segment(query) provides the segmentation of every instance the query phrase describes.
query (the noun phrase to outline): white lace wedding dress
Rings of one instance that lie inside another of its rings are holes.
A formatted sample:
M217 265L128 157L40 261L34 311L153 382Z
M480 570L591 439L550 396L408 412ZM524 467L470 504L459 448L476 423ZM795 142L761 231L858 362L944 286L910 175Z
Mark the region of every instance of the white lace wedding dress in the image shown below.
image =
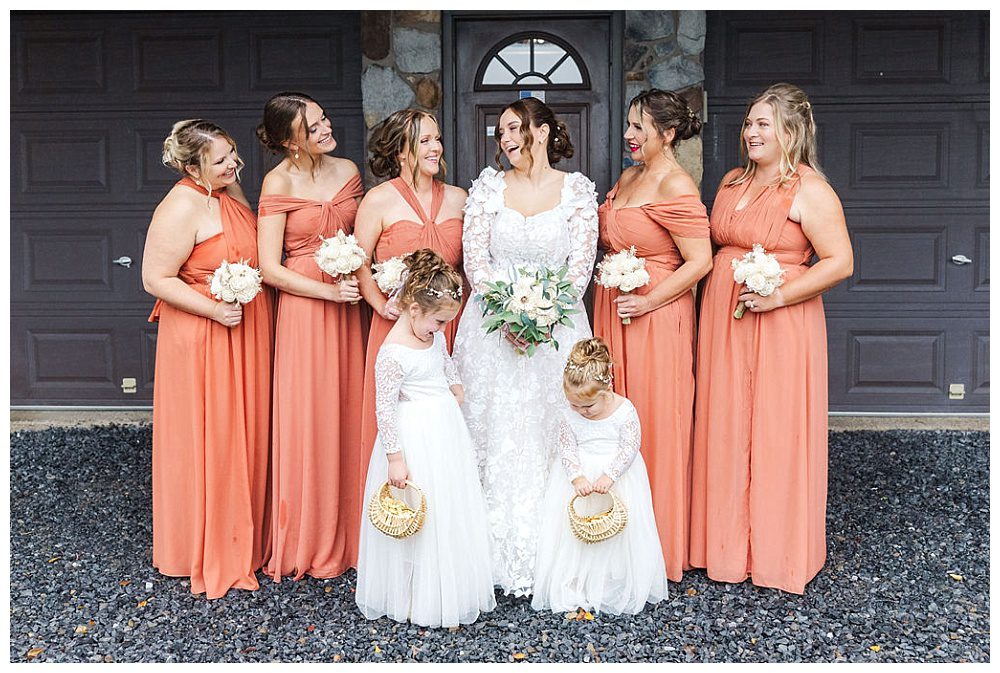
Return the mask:
M532 591L540 508L552 459L556 453L556 439L562 410L567 407L561 381L566 357L575 342L593 335L581 300L572 327L556 326L554 336L561 348L542 345L532 357L521 355L497 332L487 335L482 327L482 308L473 297L461 315L453 351L465 388L464 414L476 447L490 524L494 580L507 594L529 595ZM503 173L486 167L471 187L464 211L463 252L466 275L476 294L483 291L485 282L505 277L520 264L557 268L568 264L569 278L582 298L593 272L598 232L595 184L580 173L566 174L558 206L528 217L505 206Z

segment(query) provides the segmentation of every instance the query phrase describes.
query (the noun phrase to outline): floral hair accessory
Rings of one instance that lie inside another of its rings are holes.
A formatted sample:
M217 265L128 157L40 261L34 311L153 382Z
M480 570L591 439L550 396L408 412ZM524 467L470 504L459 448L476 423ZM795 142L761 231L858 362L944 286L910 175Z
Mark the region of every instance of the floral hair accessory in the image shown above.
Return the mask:
M442 291L429 287L425 289L426 294L437 299L439 299L446 295L457 301L461 300L462 294L462 289L459 285L458 289L447 291Z
M597 381L606 385L611 384L613 376L610 370L614 363L609 363L609 372L606 374L595 374L592 378ZM584 373L586 366L577 363L569 362L565 365L565 370L575 372Z

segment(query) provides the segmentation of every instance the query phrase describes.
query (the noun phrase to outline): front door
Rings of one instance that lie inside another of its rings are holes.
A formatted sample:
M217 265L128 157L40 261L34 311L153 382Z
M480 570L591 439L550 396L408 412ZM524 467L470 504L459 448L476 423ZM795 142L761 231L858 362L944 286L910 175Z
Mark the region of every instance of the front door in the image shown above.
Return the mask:
M443 21L445 60L443 83L447 97L444 114L446 157L453 171L449 181L466 189L486 165L495 165L496 144L492 133L500 112L510 101L530 95L541 98L567 126L575 151L573 158L559 162L557 169L581 172L596 182L599 198L604 196L621 167L622 80L611 73L620 73L623 12L573 12L526 14L474 12L444 12Z

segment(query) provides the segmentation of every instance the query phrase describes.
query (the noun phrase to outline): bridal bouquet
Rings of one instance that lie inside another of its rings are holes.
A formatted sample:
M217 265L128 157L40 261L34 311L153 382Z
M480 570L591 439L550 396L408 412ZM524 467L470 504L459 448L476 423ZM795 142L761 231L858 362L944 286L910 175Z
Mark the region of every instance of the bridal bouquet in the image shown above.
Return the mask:
M731 264L735 283L747 286L748 290L762 296L769 296L784 283L783 277L785 272L774 255L765 253L764 248L759 244L754 244L752 250L739 259L734 259ZM745 311L746 305L741 301L737 306L732 316L736 319L741 319Z
M402 285L403 273L408 268L401 257L397 256L388 259L382 262L372 264L372 276L381 291L386 295L390 295Z
M258 268L250 267L244 259L237 263L230 263L224 260L209 278L210 291L216 299L230 303L237 303L244 305L250 302L262 289L262 277Z
M621 294L627 294L633 290L649 283L650 279L649 273L645 269L645 259L635 256L635 246L628 248L613 254L606 255L602 261L597 265L598 271L595 281L606 288L617 288ZM630 324L631 317L623 317L621 322L625 325Z
M354 234L348 235L339 230L335 236L327 238L320 237L322 242L314 254L315 261L322 271L333 277L342 277L353 273L363 264L367 256L363 248L358 245Z
M541 344L550 343L558 350L558 342L552 337L555 325L573 326L573 321L569 316L580 311L574 307L577 301L577 294L571 282L565 278L569 268L564 266L557 270L542 268L519 268L512 273L509 281L501 280L486 283L487 291L478 296L484 318L483 326L488 334L504 327L514 336L529 343L524 352L531 357Z

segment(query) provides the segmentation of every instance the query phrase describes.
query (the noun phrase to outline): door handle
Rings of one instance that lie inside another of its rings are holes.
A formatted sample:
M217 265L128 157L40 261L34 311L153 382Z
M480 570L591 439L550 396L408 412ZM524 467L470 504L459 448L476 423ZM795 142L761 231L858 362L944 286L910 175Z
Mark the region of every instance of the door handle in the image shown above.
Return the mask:
M112 260L112 263L119 265L125 268L130 268L132 261L131 257L125 256L120 256L119 258Z
M956 255L952 256L951 261L955 264L959 266L972 263L973 260L961 254Z

